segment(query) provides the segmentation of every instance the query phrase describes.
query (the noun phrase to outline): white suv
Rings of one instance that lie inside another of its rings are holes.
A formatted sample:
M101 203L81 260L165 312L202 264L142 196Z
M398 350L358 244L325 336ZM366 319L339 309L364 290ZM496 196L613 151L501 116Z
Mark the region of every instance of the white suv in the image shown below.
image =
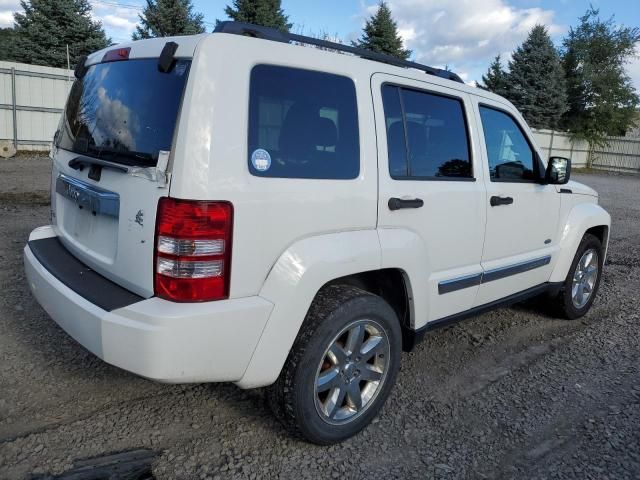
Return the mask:
M33 231L24 250L26 274L34 295L51 317L78 342L107 362L148 378L166 382L233 382L241 388L269 386L267 397L285 426L320 445L342 441L367 425L383 405L396 379L402 350L410 349L426 332L488 309L544 293L565 317L576 318L587 313L597 293L611 221L592 189L569 180L570 162L559 157L544 161L523 118L506 99L464 84L452 73L345 46L239 23L222 23L214 34L145 40L98 51L80 63L52 149L51 224Z

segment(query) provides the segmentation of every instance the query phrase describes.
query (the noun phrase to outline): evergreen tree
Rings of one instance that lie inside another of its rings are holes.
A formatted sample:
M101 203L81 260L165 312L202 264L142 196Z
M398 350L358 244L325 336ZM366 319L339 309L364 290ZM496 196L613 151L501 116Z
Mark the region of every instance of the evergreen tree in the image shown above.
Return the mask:
M501 55L497 55L490 65L486 74L482 76L482 84L478 84L479 87L505 97L508 96L508 75L503 68L501 60Z
M599 17L599 11L591 7L580 20L576 29L572 28L563 43L564 49L563 64L567 86L569 108L563 118L563 125L576 138L586 139L597 145L605 144L607 135L622 135L632 126L636 110L640 101L625 70L625 65L636 52L636 44L640 39L640 30L615 24L613 18L603 22Z
M15 36L15 32L13 28L0 28L0 61L7 61L11 60L10 51L12 47L14 40Z
M365 48L376 52L383 53L397 57L404 60L408 59L411 54L410 50L404 49L402 40L398 33L396 22L392 18L391 11L385 2L381 0L377 12L366 22L363 34L357 42L353 42L353 45L361 48Z
M205 32L204 22L203 24L204 16L202 13L194 13L191 0L146 0L147 4L139 18L141 24L136 26L136 30L131 36L135 40L158 37L162 37L180 35L192 35Z
M507 87L505 95L519 110L531 127L552 129L557 127L561 117L567 109L567 97L563 71L559 56L545 27L537 24L530 32L524 43L516 49L509 64L509 73L507 77Z
M288 33L292 26L288 21L288 16L284 14L281 4L281 0L233 0L233 7L226 5L225 12L228 17L235 21L249 23L278 29Z
M69 49L70 64L73 68L81 56L106 47L111 42L107 38L100 22L92 20L90 15L91 7L88 0L22 0L21 3L24 13L14 13L14 19L15 25L12 44L9 53L10 58L14 61L38 65L67 68L67 44Z

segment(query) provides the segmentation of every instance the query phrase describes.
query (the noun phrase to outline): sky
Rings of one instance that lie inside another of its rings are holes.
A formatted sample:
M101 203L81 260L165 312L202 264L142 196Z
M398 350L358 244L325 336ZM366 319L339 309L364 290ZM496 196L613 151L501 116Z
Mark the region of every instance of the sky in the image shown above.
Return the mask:
M467 82L479 81L493 57L500 53L504 59L509 59L512 52L526 37L529 30L537 23L546 25L555 43L559 46L564 36L591 4L600 9L601 17L606 18L614 15L616 23L640 27L640 0L389 0L388 2L406 47L413 51L412 60L441 68L445 66L459 74ZM358 38L366 20L377 8L377 0L283 0L282 4L295 33L336 36L346 43ZM107 34L115 43L129 40L145 0L91 0L94 17L102 22ZM193 0L195 10L204 13L207 29L213 29L216 19L225 20L224 8L232 0ZM13 13L20 10L20 0L0 0L0 27L12 25ZM636 89L640 92L640 43L637 50L638 55L626 67Z

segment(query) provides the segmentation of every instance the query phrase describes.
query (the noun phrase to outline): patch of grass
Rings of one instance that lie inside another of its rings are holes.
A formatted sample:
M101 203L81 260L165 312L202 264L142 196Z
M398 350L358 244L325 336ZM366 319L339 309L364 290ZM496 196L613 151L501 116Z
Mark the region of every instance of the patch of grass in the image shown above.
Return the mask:
M608 173L607 171L595 169L594 168L584 167L576 168L572 167L571 172L572 173L587 174Z
M49 191L43 190L28 192L0 192L0 204L10 206L24 205L29 206L44 206L50 204L50 195Z

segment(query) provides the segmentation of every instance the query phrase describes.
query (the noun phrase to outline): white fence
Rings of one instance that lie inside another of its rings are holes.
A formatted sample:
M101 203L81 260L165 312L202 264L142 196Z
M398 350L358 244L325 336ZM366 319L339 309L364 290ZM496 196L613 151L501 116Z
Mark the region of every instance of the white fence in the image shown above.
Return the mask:
M10 141L20 150L48 150L59 121L70 87L74 78L71 70L0 61L0 142Z
M640 138L622 137L608 137L608 144L603 147L594 146L592 149L588 141L572 141L567 133L548 130L534 130L534 136L541 149L549 156L560 156L570 158L573 166L580 168L585 167L615 171L640 173Z

